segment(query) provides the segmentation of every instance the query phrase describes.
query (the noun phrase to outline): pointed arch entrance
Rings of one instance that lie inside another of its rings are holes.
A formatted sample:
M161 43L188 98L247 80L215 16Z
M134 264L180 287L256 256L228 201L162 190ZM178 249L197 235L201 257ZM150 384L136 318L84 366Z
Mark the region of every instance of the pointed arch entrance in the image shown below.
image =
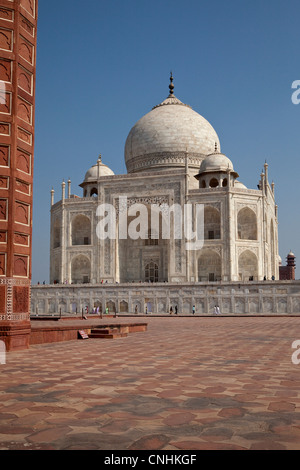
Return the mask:
M222 266L221 257L217 252L211 249L208 249L203 251L200 255L198 259L198 282L205 282L210 281L208 282L220 281L221 277Z
M241 281L256 280L258 279L258 263L257 256L253 252L249 250L245 250L240 254L238 263L239 273L239 278Z
M153 261L150 262L145 265L145 282L158 282L158 264Z
M72 261L71 269L71 273L72 283L88 283L90 282L91 272L91 265L90 261L86 256L82 255L77 255Z

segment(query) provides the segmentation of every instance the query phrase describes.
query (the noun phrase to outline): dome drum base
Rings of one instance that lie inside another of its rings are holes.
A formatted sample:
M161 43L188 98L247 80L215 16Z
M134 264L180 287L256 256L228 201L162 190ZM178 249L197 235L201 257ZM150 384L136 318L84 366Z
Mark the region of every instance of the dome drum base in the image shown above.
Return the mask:
M142 171L156 170L163 167L170 168L181 168L185 167L186 159L188 159L188 168L194 168L198 170L201 163L206 156L207 155L201 154L192 153L187 153L183 151L179 151L177 152L161 152L138 156L127 161L127 169L128 173L132 173Z

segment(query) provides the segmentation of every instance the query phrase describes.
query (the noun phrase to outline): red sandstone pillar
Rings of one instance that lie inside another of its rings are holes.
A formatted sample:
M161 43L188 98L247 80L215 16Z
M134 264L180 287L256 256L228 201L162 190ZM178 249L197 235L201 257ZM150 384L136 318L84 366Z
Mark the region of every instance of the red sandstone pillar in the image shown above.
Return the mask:
M38 0L0 0L0 340L5 342L7 350L25 349L29 347L30 331L30 293L31 271L33 155L34 151L34 121L37 15Z

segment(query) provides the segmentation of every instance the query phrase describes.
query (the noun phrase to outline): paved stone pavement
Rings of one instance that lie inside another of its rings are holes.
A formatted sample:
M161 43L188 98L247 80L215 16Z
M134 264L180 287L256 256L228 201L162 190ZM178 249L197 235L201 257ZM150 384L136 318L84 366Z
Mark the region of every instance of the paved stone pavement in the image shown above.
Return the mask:
M25 351L6 353L6 364L0 365L0 449L107 450L213 450L300 449L300 365L292 363L292 342L300 338L300 317L177 317L153 318L147 316L148 330L114 340L90 339L51 344L36 345ZM114 319L113 321L130 321L130 319Z

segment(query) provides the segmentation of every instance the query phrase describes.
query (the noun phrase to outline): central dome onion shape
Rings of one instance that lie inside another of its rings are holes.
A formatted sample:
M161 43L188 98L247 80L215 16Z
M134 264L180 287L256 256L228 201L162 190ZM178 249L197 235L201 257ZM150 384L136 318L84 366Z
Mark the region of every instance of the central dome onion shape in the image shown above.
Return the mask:
M165 168L180 168L185 166L186 155L188 157L189 163L189 167L199 169L202 160L208 155L213 153L217 147L220 152L220 143L217 133L208 121L189 106L183 103L173 95L173 86L171 82L170 89L170 93L167 99L153 108L150 112L145 115L133 126L128 135L125 145L125 161L128 173L141 171L158 170Z

